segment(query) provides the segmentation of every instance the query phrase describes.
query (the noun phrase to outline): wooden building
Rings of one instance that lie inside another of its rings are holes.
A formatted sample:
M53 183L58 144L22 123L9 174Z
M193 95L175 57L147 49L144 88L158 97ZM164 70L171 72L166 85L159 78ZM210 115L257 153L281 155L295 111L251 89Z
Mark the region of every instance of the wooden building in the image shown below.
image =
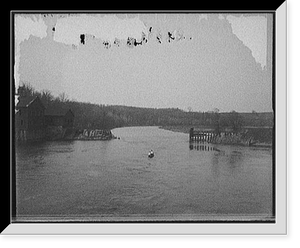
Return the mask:
M71 109L64 109L57 107L50 107L45 110L45 122L47 126L60 126L63 128L71 128L73 127L74 119L74 115Z
M46 137L48 140L52 140L69 139L73 136L74 132L73 128L74 116L73 112L69 109L64 109L59 106L51 106L45 110L45 122L47 127L46 130Z
M62 139L69 135L74 131L73 128L74 116L73 112L69 109L63 109L60 105L54 106L49 106L46 109L41 100L38 96L27 96L24 87L19 87L18 92L18 102L15 107L15 133L16 141L22 141L45 140L49 140Z
M36 140L45 138L45 117L44 119L45 108L39 97L28 96L24 96L20 95L19 100L16 106L15 121L16 140L19 141Z

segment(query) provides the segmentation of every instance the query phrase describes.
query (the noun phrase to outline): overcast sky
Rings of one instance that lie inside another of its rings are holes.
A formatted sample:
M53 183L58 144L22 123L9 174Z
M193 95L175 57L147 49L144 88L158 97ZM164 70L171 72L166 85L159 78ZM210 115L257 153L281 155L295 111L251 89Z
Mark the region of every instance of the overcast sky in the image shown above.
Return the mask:
M70 99L87 102L103 104L161 108L177 107L185 110L190 107L195 111L207 111L216 108L223 112L232 110L247 112L254 110L258 112L272 111L272 29L272 16L265 14L236 15L230 14L120 14L116 15L92 14L51 15L15 14L15 79L16 87L23 82L29 83L37 90L49 89L55 95L65 92ZM133 38L128 44L127 37Z

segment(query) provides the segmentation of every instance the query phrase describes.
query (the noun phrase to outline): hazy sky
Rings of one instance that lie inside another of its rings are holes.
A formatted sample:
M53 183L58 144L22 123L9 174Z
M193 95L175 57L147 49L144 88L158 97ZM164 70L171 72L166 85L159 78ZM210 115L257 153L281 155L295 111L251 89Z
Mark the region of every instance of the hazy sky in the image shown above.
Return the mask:
M17 85L21 82L29 82L36 90L49 89L55 96L64 91L70 99L101 104L164 108L177 107L186 110L189 106L195 111L207 111L217 107L221 111L272 111L272 65L271 61L272 23L271 15L263 14L198 14L123 14L113 15L95 14L15 15L15 80ZM135 38L131 43L127 43L127 37Z

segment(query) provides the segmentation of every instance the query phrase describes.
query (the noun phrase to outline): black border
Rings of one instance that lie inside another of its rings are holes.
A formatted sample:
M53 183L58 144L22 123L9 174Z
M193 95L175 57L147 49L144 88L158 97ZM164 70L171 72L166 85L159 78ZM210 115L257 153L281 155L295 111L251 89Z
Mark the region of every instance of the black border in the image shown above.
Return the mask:
M9 12L10 26L10 49L9 51L10 63L9 67L10 77L10 105L9 109L10 129L9 137L10 143L10 150L7 154L10 156L11 168L5 167L3 175L10 179L7 184L9 190L7 198L8 206L6 210L5 219L6 225L3 221L0 232L1 231L16 218L16 187L13 185L16 185L15 158L15 139L14 132L15 128L14 123L14 94L15 90L13 77L14 73L14 58L13 53L15 48L14 45L14 14L56 14L97 13L103 14L110 13L161 13L165 14L186 13L216 13L255 14L253 13L262 14L268 13L273 15L272 50L272 101L274 122L273 133L273 145L272 160L273 164L272 171L273 186L272 199L272 213L275 220L256 220L242 221L238 220L218 221L211 220L197 221L168 220L164 221L157 220L149 221L72 221L13 221L13 223L84 223L165 223L204 223L208 224L225 223L276 223L276 194L275 190L276 186L275 143L275 121L276 111L275 106L276 101L275 97L276 81L275 75L276 49L276 33L276 9L282 4L281 0L279 5L267 8L261 8L257 10L249 5L244 10L237 5L235 0L234 2L234 7L226 4L227 7L220 10L212 10L212 8L197 10L138 10L134 11L130 10L104 10L102 11L80 10L15 10Z

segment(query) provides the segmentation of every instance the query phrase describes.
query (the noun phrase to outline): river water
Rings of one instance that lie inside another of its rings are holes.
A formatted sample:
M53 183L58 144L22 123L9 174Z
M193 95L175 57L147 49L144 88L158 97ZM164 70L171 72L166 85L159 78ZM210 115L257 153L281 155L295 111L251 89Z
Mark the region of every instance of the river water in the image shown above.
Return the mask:
M272 150L244 147L189 143L187 134L164 130L157 127L127 127L112 130L113 134L121 138L109 141L72 141L48 142L18 146L16 150L16 221L29 220L122 221L136 221L161 220L165 221L230 220L259 220L272 219ZM150 159L147 155L150 149L154 149L155 157Z

